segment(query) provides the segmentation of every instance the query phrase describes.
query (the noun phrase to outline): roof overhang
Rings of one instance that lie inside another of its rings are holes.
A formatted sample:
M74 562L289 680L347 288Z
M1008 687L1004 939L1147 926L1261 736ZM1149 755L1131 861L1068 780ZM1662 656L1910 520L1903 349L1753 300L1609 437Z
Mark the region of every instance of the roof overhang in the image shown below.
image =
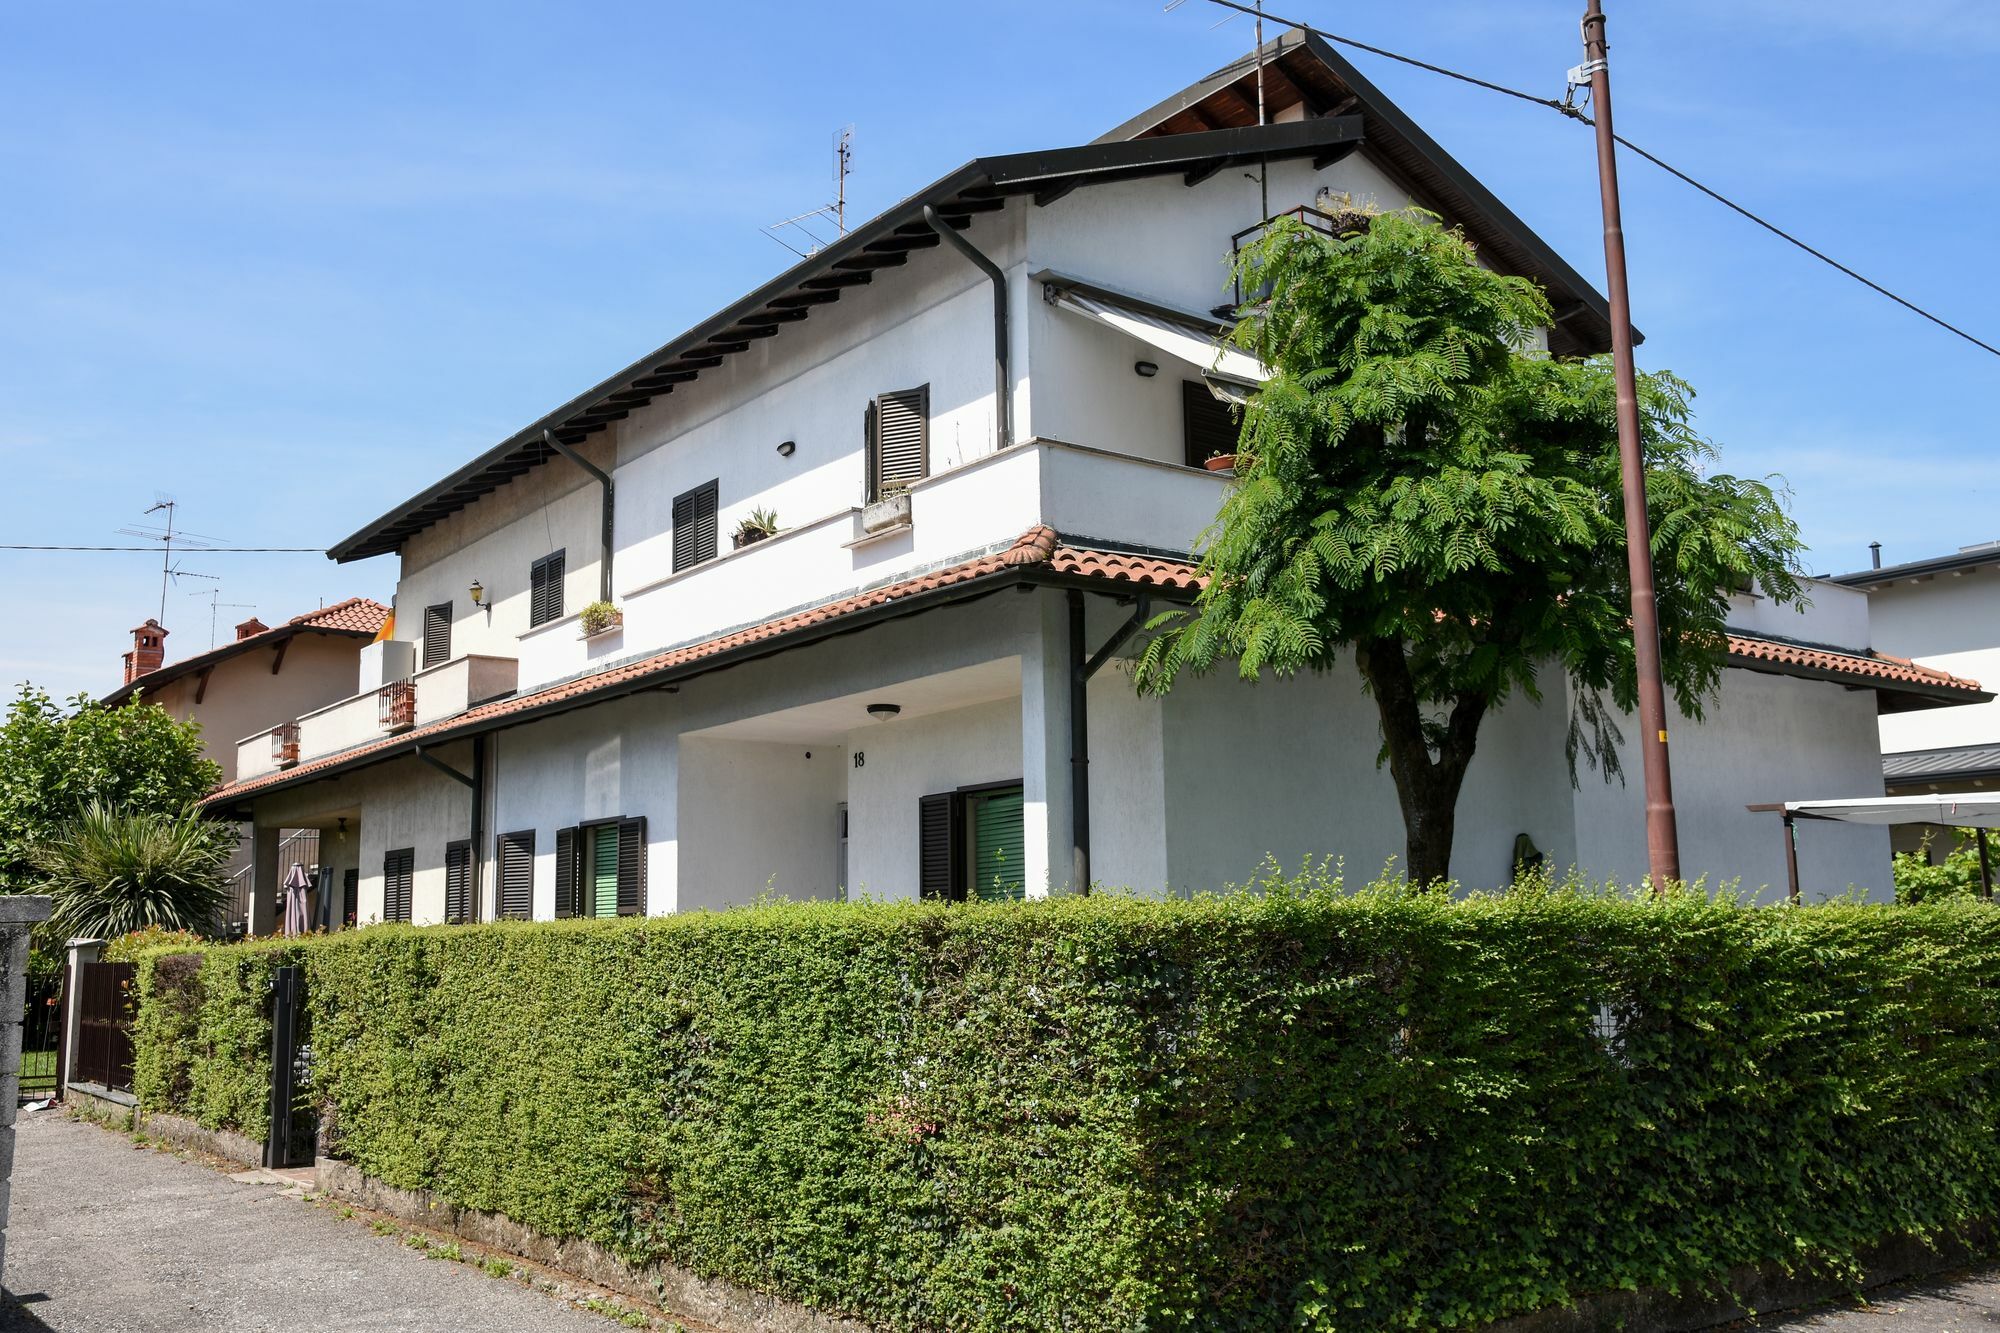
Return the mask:
M202 653L168 664L124 684L99 699L104 707L118 707L142 692L152 691L185 677L209 670L223 662L263 648L276 648L303 634L364 639L374 639L376 631L341 628L333 626L289 623L262 632L245 639L228 642Z
M448 476L393 508L330 548L328 556L341 563L393 552L414 534L555 456L543 439L544 430L573 446L792 323L807 319L815 307L836 303L845 289L870 284L877 272L905 264L911 252L936 246L942 240L923 218L929 206L953 229L964 230L978 214L1004 209L1012 198L1026 196L1043 206L1080 187L1177 173L1192 185L1235 162L1302 157L1331 162L1360 146L1363 117L1343 115L1286 124L1217 129L1209 132L978 158L934 182L723 310L538 419Z
M1868 591L1898 583L1932 578L1939 574L1966 575L1984 567L2000 565L2000 543L1986 543L1946 555L1877 568L1857 571L1828 577L1828 582Z
M1532 278L1544 288L1556 312L1549 348L1560 356L1608 351L1611 325L1606 298L1326 40L1297 28L1265 43L1261 51L1266 116L1276 116L1301 105L1307 118L1356 114L1367 122L1367 156L1413 196L1429 203L1448 225L1458 225L1500 269ZM1251 52L1109 131L1098 143L1201 134L1222 127L1257 123L1259 52Z
M1795 801L1782 802L1783 813L1794 817L1888 827L1921 824L1990 829L2000 828L2000 793L1957 793L1936 795Z

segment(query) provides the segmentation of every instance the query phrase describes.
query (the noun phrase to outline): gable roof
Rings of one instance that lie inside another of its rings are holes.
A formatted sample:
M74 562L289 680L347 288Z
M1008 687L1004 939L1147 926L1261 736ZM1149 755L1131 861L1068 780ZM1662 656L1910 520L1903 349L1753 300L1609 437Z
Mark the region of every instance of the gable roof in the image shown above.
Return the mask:
M545 430L572 446L734 355L839 298L844 289L871 283L876 272L905 264L911 251L936 247L942 239L923 218L928 207L954 230L965 230L976 215L1003 209L1011 197L1028 195L1045 204L1079 186L1177 173L1193 182L1231 162L1257 157L1335 159L1359 146L1364 122L1353 115L1283 125L1224 129L1163 140L1103 143L975 159L925 187L716 314L518 431L471 462L377 518L329 549L331 559L347 562L395 551L412 535L555 456L542 439Z
M968 600L1021 582L1108 592L1143 590L1173 601L1189 601L1204 583L1193 561L1155 553L1108 549L1038 525L1008 545L693 643L652 654L591 674L476 706L461 714L218 789L202 802L215 812L243 799L341 774L411 754L421 748L521 724L636 693L950 602ZM1897 659L1832 651L1731 633L1728 638L1726 665L1833 682L1916 698L1915 706L1990 700L1975 683Z
M208 670L223 661L258 649L276 646L300 634L309 633L372 639L378 634L389 613L389 608L368 598L355 597L293 617L282 625L224 644L149 672L102 697L105 707L121 705L142 689L149 691L193 673Z
M1602 294L1326 40L1301 29L1292 29L1263 44L1266 118L1303 104L1307 117L1361 115L1367 127L1367 156L1419 199L1427 200L1449 225L1456 225L1504 270L1532 278L1544 288L1557 314L1549 345L1560 356L1608 351L1611 334L1608 303ZM1256 124L1258 52L1250 52L1101 136L1098 143L1138 140Z

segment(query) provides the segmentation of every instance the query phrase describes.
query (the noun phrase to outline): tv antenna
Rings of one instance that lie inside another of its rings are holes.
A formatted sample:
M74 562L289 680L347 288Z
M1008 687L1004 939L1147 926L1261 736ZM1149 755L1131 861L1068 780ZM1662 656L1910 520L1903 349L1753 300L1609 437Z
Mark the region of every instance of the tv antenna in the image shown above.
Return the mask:
M833 177L836 188L833 201L803 213L778 221L764 228L764 233L801 258L809 258L832 243L815 232L809 224L817 219L822 227L830 220L837 239L847 234L848 228L845 220L846 202L846 181L852 170L854 127L851 123L835 132L833 140ZM786 228L807 238L807 248L802 249L785 233Z
M255 604L219 603L220 589L218 579L217 586L207 590L199 590L188 593L190 597L207 597L211 603L211 649L216 647L218 609L223 606L240 609L255 609ZM182 575L186 577L208 578L214 577L186 572Z
M164 510L167 515L163 527L133 526L118 529L116 534L161 543L163 551L162 573L158 622L164 627L168 584L181 572L175 565L173 558L176 549L201 550L223 543L224 539L176 529L177 500L164 493L156 492L156 502L143 513L145 517ZM192 577L216 577L204 575L188 575Z

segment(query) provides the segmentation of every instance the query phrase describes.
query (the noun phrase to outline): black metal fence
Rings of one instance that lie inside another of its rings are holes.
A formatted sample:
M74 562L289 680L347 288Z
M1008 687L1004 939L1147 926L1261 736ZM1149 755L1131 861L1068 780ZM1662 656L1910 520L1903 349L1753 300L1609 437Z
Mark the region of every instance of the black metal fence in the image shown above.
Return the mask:
M69 1079L74 1082L95 1083L114 1090L131 1091L133 1055L130 1031L136 1008L136 967L133 963L84 963L78 968L79 1009L75 1048L71 1053Z
M31 976L27 984L22 1024L19 1082L19 1098L22 1102L55 1096L59 1090L57 1069L62 1025L64 987L61 975Z

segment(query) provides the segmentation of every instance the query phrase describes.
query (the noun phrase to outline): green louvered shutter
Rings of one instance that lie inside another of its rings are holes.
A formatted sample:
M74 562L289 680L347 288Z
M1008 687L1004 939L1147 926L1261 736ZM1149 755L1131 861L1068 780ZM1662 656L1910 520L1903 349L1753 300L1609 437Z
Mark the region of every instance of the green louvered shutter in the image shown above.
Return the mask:
M592 853L591 863L592 915L603 918L616 916L618 907L618 839L616 826L602 826L593 830L591 835Z
M977 899L989 901L1020 899L1024 896L1024 803L1021 788L976 796L973 813L974 850L972 892Z

